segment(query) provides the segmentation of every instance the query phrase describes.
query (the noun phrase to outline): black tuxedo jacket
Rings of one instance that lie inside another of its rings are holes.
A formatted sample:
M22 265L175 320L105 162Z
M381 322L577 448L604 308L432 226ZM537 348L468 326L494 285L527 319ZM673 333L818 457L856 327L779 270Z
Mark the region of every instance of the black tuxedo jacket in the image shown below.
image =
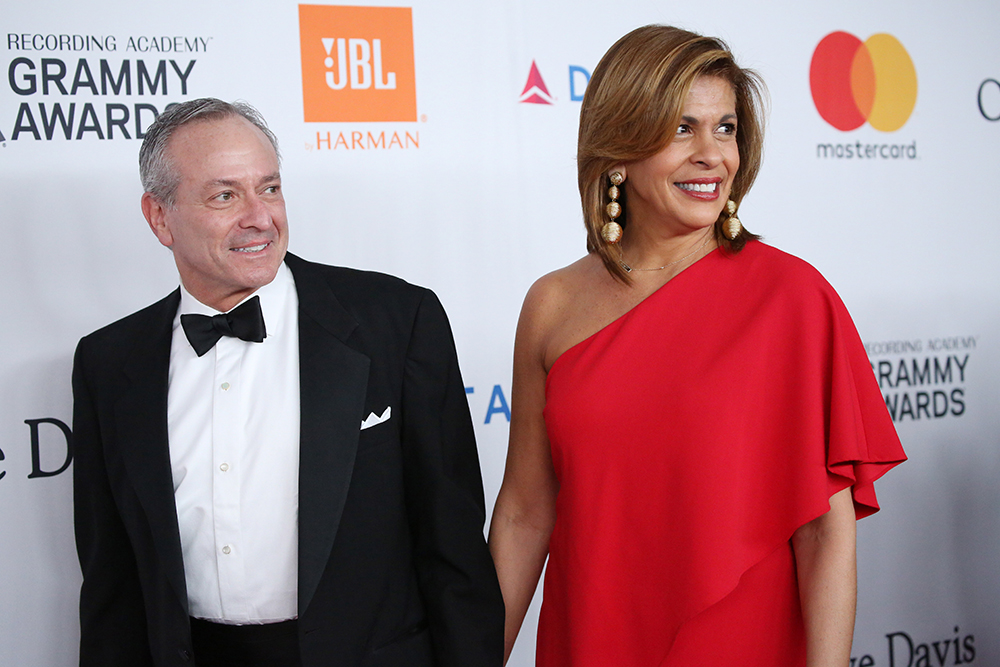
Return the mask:
M467 402L447 317L433 293L388 276L314 264L288 254L299 298L301 422L299 489L298 614L303 666L500 666L503 649L503 602L482 532L485 513L481 474ZM168 449L167 386L172 324L179 302L179 290L163 300L80 340L73 372L75 457L74 482L76 536L83 577L81 596L81 667L191 666L193 660L185 580ZM381 415L390 406L390 420L361 431L361 421L372 412Z

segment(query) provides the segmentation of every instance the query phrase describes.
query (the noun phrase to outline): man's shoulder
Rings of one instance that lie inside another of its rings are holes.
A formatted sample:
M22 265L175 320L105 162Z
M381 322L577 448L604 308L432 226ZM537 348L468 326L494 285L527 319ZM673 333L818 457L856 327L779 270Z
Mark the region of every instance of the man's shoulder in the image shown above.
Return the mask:
M410 283L401 278L388 274L308 261L289 253L286 260L297 282L301 280L322 280L330 289L343 306L350 309L392 305L399 306L406 304L416 305L432 292L428 289Z
M430 289L414 285L394 276L376 272L314 263L289 254L286 261L292 271L299 297L300 308L308 312L323 312L332 300L338 307L332 312L341 311L359 327L355 331L363 337L383 342L390 341L407 340L417 331L430 331L443 339L450 336L450 324L441 302Z
M123 349L130 346L153 327L170 327L179 302L179 290L175 290L165 297L158 301L97 330L84 337L81 341L81 345L107 347L114 349Z
M294 272L296 268L303 267L336 283L357 287L365 287L393 291L418 291L424 289L409 283L400 277L374 271L358 269L309 261L289 254L288 261Z

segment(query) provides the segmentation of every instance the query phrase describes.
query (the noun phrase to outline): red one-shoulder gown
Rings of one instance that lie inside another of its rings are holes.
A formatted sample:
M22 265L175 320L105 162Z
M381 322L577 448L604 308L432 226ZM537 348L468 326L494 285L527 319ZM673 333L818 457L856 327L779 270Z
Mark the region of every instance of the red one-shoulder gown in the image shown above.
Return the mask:
M809 264L757 241L735 256L714 250L613 323L564 353L551 368L547 379L545 417L559 489L539 626L536 664L540 667L755 667L792 667L805 664L804 631L790 540L796 529L829 510L829 497L850 485L858 518L879 510L872 482L905 458L855 326L834 289Z

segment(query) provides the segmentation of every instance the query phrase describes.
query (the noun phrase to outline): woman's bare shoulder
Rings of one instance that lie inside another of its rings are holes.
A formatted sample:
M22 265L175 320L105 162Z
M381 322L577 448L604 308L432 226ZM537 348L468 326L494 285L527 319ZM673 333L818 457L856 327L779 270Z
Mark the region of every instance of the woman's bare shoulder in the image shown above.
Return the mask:
M593 290L601 277L594 269L604 270L600 260L592 253L567 266L551 272L539 278L528 290L522 310L522 319L527 316L534 320L560 320L566 315L566 311L579 303L580 296Z
M544 367L548 369L557 357L579 337L582 331L590 328L589 320L593 317L594 304L600 303L611 279L598 256L590 254L571 264L541 277L530 288L525 298L518 327L518 338L541 358Z

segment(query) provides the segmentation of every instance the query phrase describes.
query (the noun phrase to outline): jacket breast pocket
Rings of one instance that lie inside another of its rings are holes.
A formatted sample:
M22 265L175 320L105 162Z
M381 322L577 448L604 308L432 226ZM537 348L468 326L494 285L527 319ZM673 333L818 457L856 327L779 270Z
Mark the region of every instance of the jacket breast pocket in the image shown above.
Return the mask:
M371 417L362 424L363 428L359 431L358 450L359 454L368 450L383 447L392 443L398 443L399 439L398 427L399 421L390 416L382 421L372 421Z

